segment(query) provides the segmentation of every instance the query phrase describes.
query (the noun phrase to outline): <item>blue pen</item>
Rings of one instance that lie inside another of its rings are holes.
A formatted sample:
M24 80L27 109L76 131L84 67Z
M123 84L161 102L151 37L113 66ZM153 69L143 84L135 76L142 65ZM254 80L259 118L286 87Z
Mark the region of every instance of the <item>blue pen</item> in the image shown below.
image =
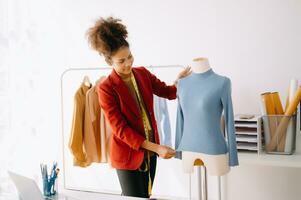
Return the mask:
M43 178L46 179L46 176L45 165L43 165Z
M44 175L46 180L48 180L48 171L46 163L44 166Z
M57 166L57 162L54 162L53 165L51 173L51 177L54 177L56 168Z
M42 178L45 179L45 168L44 164L41 164Z

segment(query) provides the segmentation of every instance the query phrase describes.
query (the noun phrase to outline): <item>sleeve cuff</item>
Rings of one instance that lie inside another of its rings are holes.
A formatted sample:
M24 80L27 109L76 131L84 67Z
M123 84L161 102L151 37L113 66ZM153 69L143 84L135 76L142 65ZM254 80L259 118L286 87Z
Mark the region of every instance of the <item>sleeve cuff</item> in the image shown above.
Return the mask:
M172 85L171 87L170 85L169 95L169 99L176 99L177 89L176 85Z
M176 153L175 158L180 159L182 159L182 152L178 151L176 151Z

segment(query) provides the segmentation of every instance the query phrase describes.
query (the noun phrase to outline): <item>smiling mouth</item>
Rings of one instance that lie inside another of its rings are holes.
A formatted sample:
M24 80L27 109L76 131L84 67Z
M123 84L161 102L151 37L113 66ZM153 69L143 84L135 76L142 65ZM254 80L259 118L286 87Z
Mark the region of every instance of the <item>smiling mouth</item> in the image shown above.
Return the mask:
M126 66L125 71L131 70L132 67L130 66L131 67L127 67Z

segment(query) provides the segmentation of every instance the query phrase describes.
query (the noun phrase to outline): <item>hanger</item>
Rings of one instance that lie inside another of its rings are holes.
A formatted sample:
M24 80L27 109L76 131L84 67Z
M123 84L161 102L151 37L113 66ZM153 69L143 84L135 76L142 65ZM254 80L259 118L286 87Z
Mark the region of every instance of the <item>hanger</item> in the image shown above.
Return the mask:
M89 88L91 84L90 81L89 77L86 75L85 74L83 81L84 85L88 86Z
M154 74L154 69L152 65L147 66L150 68L148 68L151 73Z

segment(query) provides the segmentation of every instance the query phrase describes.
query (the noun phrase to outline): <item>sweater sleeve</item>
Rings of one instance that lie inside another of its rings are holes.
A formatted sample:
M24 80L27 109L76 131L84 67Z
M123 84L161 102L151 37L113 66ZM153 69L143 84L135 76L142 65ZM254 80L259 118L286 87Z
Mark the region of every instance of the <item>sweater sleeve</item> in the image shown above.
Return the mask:
M111 91L102 87L102 84L100 84L98 93L99 97L99 101L100 105L104 112L107 118L110 123L112 129L112 133L118 138L135 150L139 150L140 147L145 140L146 139L131 127L128 124L126 120L123 116L121 112L117 101Z
M228 78L226 78L223 87L222 93L222 97L221 99L224 110L225 123L226 127L227 139L228 143L229 159L229 166L235 166L239 165L238 161L237 148L235 131L234 124L234 118L232 102L231 93L231 80Z
M148 75L150 79L152 87L153 93L160 97L166 98L170 100L176 98L176 95L177 89L175 85L171 85L169 86L164 82L163 82L156 77L156 76L149 72L146 68L142 67Z
M181 106L180 102L180 98L178 97L177 113L176 124L176 129L175 144L176 154L175 158L182 159L182 152L178 151L177 150L180 144L183 134L184 118L184 117Z

